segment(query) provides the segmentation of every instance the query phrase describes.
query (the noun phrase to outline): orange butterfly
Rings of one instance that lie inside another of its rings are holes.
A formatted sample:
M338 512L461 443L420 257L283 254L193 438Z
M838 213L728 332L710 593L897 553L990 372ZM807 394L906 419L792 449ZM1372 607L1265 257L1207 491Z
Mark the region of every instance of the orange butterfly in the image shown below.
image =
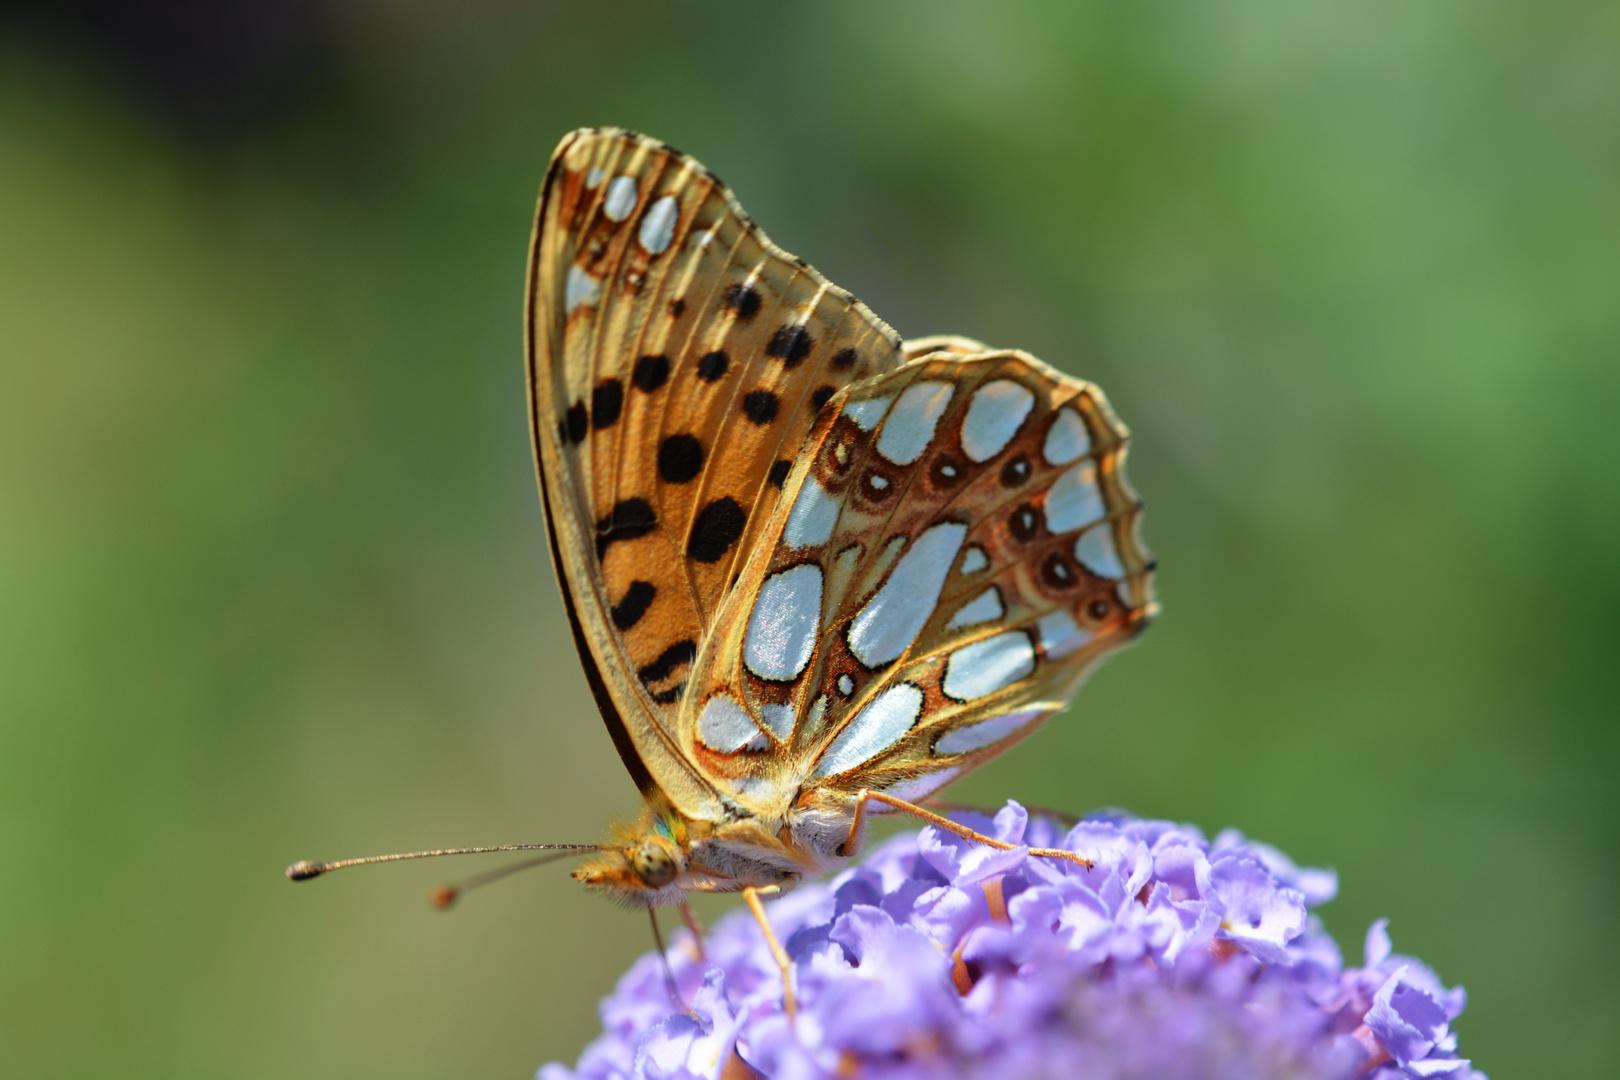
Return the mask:
M778 957L791 1009L787 962L758 901L854 855L868 810L902 809L976 841L1006 847L914 805L1031 733L1068 702L1095 663L1143 630L1154 613L1152 561L1137 535L1141 505L1123 473L1128 434L1098 389L1023 354L949 336L905 342L855 298L770 242L715 176L692 158L648 137L612 128L576 130L557 146L541 193L531 249L526 320L531 420L554 563L585 672L614 743L645 801L639 823L591 850L574 877L636 907L681 906L690 891L743 891ZM345 864L297 864L288 874L308 877Z

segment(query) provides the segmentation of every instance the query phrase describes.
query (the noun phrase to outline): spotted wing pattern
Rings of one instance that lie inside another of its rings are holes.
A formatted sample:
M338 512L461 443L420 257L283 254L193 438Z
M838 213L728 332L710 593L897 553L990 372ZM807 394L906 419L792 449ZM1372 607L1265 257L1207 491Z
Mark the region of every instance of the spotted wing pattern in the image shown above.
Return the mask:
M538 208L531 257L527 321L532 422L555 558L588 675L622 756L644 792L656 786L689 811L712 795L674 744L678 702L700 643L747 552L753 549L820 408L842 388L901 364L900 338L857 300L766 239L716 177L691 158L653 139L616 129L585 129L567 136L555 151Z
M918 799L1024 737L1066 704L1095 663L1143 629L1154 612L1151 559L1138 537L1140 502L1123 475L1128 434L1096 386L1073 379L1018 351L978 352L964 339L930 339L907 366L854 387L823 413L758 551L728 601L681 715L681 745L717 786L758 817L842 806L860 786Z

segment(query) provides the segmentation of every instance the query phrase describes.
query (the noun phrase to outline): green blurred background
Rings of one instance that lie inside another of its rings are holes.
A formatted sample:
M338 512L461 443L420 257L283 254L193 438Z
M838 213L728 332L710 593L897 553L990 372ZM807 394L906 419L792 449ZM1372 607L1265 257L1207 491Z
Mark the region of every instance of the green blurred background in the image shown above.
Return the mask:
M572 1060L595 1028L594 1003L648 940L644 919L584 895L560 868L536 872L435 914L425 893L460 866L393 866L294 888L280 876L286 862L467 842L589 841L636 803L578 670L549 569L525 432L519 314L532 202L552 145L575 125L624 124L664 138L716 168L775 239L851 289L906 335L954 331L1025 349L1104 386L1137 436L1131 474L1147 500L1165 615L1138 647L1108 665L1048 732L954 789L964 800L1128 809L1247 832L1343 875L1325 921L1354 960L1369 921L1389 915L1395 942L1471 992L1461 1045L1493 1077L1619 1075L1617 646L1620 634L1620 8L1612 4L582 4L39 2L0 6L0 850L0 1072L16 1076L524 1076L548 1059Z

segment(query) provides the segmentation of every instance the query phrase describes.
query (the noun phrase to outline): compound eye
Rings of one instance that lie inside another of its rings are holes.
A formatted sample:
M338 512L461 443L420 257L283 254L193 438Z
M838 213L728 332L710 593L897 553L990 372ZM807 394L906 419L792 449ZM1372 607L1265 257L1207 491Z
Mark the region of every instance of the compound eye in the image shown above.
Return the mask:
M648 887L661 888L671 883L678 874L678 866L673 855L664 843L653 837L644 837L631 853L632 868Z

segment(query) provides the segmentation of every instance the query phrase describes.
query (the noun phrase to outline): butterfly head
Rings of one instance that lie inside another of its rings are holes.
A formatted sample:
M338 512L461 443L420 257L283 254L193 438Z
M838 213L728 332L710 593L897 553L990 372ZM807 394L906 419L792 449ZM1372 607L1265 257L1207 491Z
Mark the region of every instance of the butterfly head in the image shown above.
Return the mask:
M572 876L591 888L602 890L615 899L633 906L660 906L682 891L681 880L688 870L680 822L669 814L648 812L637 828L620 830L613 843L606 846L576 867Z
M578 866L572 874L575 878L593 889L599 889L632 906L656 906L661 903L666 890L680 889L676 883L685 869L685 860L679 845L661 836L644 835L630 845L607 848Z

